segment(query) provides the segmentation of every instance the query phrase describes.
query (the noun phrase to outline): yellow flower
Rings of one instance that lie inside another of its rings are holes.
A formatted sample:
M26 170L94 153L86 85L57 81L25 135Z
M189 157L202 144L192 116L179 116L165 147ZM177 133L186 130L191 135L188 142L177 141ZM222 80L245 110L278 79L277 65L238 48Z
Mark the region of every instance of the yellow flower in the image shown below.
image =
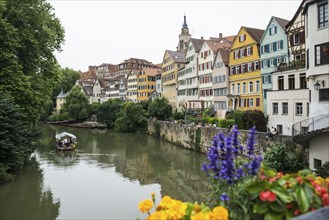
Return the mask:
M154 205L152 200L148 199L141 201L138 205L139 210L143 213L148 212L149 212L150 209L154 207L152 206Z
M228 220L228 215L229 217L228 210L221 206L218 206L213 209L213 210L210 214L210 220Z
M172 199L168 196L164 196L161 201L159 205L164 209L167 209L170 205L172 203Z
M184 216L186 212L187 204L182 202L178 200L172 200L172 202L170 206L168 211L168 215L169 219L175 220L182 219Z
M167 216L165 212L163 211L157 211L153 213L146 219L149 220L166 220L167 218Z
M199 213L201 210L201 209L200 205L196 204L195 205L193 210L195 213Z
M210 218L209 213L198 212L197 214L191 216L191 220L209 220Z

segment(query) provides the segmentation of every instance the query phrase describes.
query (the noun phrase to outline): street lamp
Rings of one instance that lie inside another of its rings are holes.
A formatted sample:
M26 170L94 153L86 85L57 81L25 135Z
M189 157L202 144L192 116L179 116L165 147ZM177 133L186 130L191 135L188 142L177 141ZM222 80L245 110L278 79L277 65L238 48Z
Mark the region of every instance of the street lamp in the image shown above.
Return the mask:
M321 86L324 86L324 80L321 81L318 81L314 84L314 89L318 91L320 89ZM321 82L321 84L319 82ZM321 85L322 84L322 85Z

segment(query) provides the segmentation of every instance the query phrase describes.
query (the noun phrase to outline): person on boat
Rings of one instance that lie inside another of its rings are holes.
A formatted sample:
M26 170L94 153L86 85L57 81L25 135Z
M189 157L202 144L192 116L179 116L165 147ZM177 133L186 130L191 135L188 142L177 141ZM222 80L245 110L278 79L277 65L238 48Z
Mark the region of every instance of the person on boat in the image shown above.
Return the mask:
M67 138L64 138L63 143L64 141L64 147L65 149L68 145L69 144Z

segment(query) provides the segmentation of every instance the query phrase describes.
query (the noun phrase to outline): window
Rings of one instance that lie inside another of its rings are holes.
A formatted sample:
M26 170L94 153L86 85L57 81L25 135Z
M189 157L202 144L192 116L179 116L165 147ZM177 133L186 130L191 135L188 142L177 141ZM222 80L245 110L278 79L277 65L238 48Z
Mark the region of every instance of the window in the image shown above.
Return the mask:
M300 44L300 35L298 34L294 34L293 37L293 41L294 45L296 45Z
M282 76L278 76L278 90L284 90L284 77Z
M267 60L265 60L261 63L263 63L263 68L267 68L267 62L268 64Z
M240 106L241 107L245 107L245 99L241 99Z
M241 58L243 58L245 56L244 51L244 49L242 49L240 50Z
M231 94L235 94L235 84L232 84L231 89L232 89Z
M314 158L313 159L313 165L314 169L319 169L322 165L322 161L318 159Z
M255 64L255 70L259 70L259 62L257 61L253 64Z
M278 114L278 103L272 103L272 113L273 115Z
M272 59L270 59L270 66L273 67L274 65L274 60Z
M328 2L323 3L325 4L318 5L318 28L327 27L328 25Z
M242 88L242 93L246 93L246 83L244 81Z
M240 83L237 83L237 94L240 94Z
M247 56L253 55L252 54L252 49L253 48L249 47L247 49Z
M260 81L256 81L256 92L259 92L260 90Z
M253 82L249 82L249 93L252 93L253 91Z
M300 75L300 89L306 89L307 87L306 75L307 74L303 73L301 74Z
M295 89L295 76L293 75L289 75L288 78L289 89Z
M281 62L282 64L282 57L278 57L277 60L277 64L278 66Z
M303 113L303 104L301 103L296 103L296 115L302 115Z
M277 125L277 132L278 134L282 134L283 128L283 126L281 125Z
M306 108L307 112L307 116L309 116L309 101L307 104L307 110Z
M254 105L254 99L252 98L250 99L249 100L249 107L253 107Z
M245 71L245 64L242 64L241 67L241 73L244 73Z
M259 107L260 105L260 98L256 98L256 106Z
M275 49L280 50L282 49L281 46L281 41L277 41L277 45L276 43L277 48Z
M243 34L239 36L239 42L244 42L245 40L246 35L244 34Z
M275 26L271 26L273 27L270 27L269 31L269 35L275 35L277 32L277 27Z
M234 52L234 59L239 59L239 51L238 50Z
M315 48L315 65L329 64L329 43L324 43L326 44L316 45Z
M325 89L320 89L319 92L319 101L329 101L329 89L327 88Z
M240 72L240 66L236 66L236 74L239 74Z
M288 113L288 102L283 102L282 105L282 113L283 115L287 115Z
M273 50L273 43L271 43L270 46L270 52L273 52L274 48Z
M248 63L248 72L251 72L252 70L252 63Z

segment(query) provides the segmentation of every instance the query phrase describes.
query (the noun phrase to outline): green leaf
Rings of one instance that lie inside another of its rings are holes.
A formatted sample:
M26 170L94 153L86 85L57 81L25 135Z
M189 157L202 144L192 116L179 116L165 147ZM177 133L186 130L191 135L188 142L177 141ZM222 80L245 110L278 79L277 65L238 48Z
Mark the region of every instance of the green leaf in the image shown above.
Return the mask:
M268 182L262 181L260 182L255 182L246 187L246 191L250 192L251 193L255 193L259 194L259 193L267 188L268 188L269 184Z
M264 175L268 177L272 177L271 178L275 176L276 176L276 172L273 170L268 168L264 168Z
M260 203L256 203L253 209L253 211L254 213L263 214L267 212L268 212L269 208L269 207L267 202L262 202Z
M310 201L307 199L306 194L303 188L302 187L298 187L296 190L297 202L299 206L299 207L302 212L303 213L307 212L310 206Z
M271 210L275 211L276 212L283 212L285 210L285 206L278 200L275 200L275 201L269 204Z
M276 184L275 182L270 185L270 190L278 196L284 203L288 203L292 201L293 201L293 199L282 186L277 183Z
M283 216L283 213L273 212L274 211L270 211L266 213L264 219L267 220L281 220Z

